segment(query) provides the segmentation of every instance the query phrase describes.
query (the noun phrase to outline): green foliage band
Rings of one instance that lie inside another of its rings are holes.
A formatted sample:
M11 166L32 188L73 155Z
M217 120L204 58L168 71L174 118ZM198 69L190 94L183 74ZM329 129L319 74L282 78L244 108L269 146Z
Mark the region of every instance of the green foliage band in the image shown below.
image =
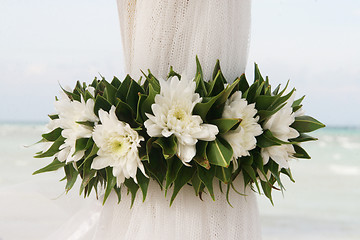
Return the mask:
M293 180L288 163L291 158L311 158L301 146L302 142L318 140L307 134L325 126L312 117L303 115L301 103L304 97L294 101L295 88L286 93L287 86L281 90L280 85L273 90L267 77L263 78L255 63L255 81L250 86L244 74L232 82L227 81L221 71L218 61L211 80L204 79L199 61L197 59L197 72L194 79L189 82L194 88L191 94L196 101L190 112L186 112L179 104L171 105L172 98L171 91L182 91L178 89L166 91L165 85L171 82L180 86L183 80L180 75L171 69L167 80L159 80L150 73L144 75L144 80L135 81L129 75L122 81L114 77L110 83L104 79L96 79L89 85L78 82L72 91L63 89L65 95L54 104L59 105L57 114L50 116L49 131L42 135L41 142L46 144L44 150L36 154L36 158L52 158L53 162L33 174L54 171L63 167L65 173L66 191L70 191L79 176L81 180L80 193L87 197L93 190L97 193L100 188L104 189L104 203L113 189L121 200L120 188L126 187L132 198L132 204L139 189L145 200L150 179L155 180L165 192L172 188L171 204L181 188L188 184L193 187L196 195L201 197L202 193L207 192L215 201L213 184L216 179L227 186L226 194L235 189L233 183L238 176L244 179L244 188L251 185L254 191L262 193L272 201L271 193L273 189L284 189L280 178L283 173ZM203 131L198 134L190 132L191 138L180 129L185 120L192 124L197 121L196 127ZM160 121L159 113L168 118L165 122ZM165 113L172 105L177 107ZM76 118L79 108L83 112ZM165 99L166 104L161 105L161 99ZM102 139L107 133L110 137ZM184 151L190 158L183 156ZM170 128L170 119L173 123ZM202 136L203 132L209 135Z

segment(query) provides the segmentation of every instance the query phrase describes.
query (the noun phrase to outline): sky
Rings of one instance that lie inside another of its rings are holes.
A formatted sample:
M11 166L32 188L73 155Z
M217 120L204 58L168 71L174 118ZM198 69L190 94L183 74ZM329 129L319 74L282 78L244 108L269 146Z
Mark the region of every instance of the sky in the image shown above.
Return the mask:
M60 89L58 85L74 87L76 80L91 82L94 77L100 74L110 79L114 76L124 76L124 61L122 53L120 31L115 0L54 0L50 1L38 0L0 0L0 122L47 122L47 114L54 112L53 102ZM258 63L263 74L269 76L272 85L283 84L290 78L290 86L296 87L298 98L306 94L305 107L306 113L315 117L329 126L360 126L360 57L360 0L253 0L251 39L247 71L248 79L253 77L253 62Z

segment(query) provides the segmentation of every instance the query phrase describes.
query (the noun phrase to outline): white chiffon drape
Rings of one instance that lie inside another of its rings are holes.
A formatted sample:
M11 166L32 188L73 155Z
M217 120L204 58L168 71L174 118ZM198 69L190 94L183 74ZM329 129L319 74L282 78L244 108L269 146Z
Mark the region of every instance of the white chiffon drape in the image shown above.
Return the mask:
M118 5L125 62L125 71L136 79L142 75L140 69L144 71L150 69L155 76L165 78L171 65L178 72L194 77L196 69L195 57L198 56L203 68L205 78L209 79L217 59L219 59L225 76L228 80L233 80L244 72L246 67L250 24L250 10L251 0L118 0ZM171 191L165 199L164 193L155 182L151 180L146 201L142 203L142 196L139 192L132 208L130 209L130 196L123 192L121 202L117 204L117 197L113 192L103 207L100 201L86 201L80 211L76 213L47 239L98 240L138 240L147 239L165 240L169 239L180 240L186 239L197 240L256 240L261 239L260 227L256 197L254 193L248 188L244 190L242 178L238 178L235 184L238 190L243 191L244 195L240 195L231 190L230 199L232 207L227 203L225 194L221 193L215 181L215 202L207 194L203 194L203 201L195 196L192 187L186 186L179 193L172 206L169 206Z
M250 18L250 0L118 0L118 6L125 59L126 71L134 78L140 78L142 70L150 69L155 76L166 78L170 67L173 66L175 71L194 77L196 69L195 58L197 54L201 62L205 78L209 79L217 59L219 59L226 78L233 80L244 72L246 64L249 38ZM93 239L157 239L161 240L170 239L219 240L232 239L253 240L261 238L257 206L255 194L248 188L244 192L245 196L240 195L231 190L230 199L232 207L227 203L225 194L221 193L216 182L216 202L212 201L208 195L204 194L203 201L196 197L191 186L186 186L182 189L171 207L169 207L170 194L165 198L164 193L155 182L151 182L146 201L142 202L141 193L130 210L130 197L123 193L122 201L118 205L115 194L111 195L109 200L101 210L101 213ZM243 190L243 180L238 177L236 184L238 189Z

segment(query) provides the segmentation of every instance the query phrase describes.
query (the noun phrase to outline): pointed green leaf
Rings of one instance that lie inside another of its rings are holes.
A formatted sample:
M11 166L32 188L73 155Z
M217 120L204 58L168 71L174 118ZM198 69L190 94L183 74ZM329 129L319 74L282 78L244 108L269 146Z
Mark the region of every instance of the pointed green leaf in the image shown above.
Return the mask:
M135 81L133 80L131 80L128 93L126 98L126 102L132 109L135 114L137 111L137 107L139 99L140 94L144 94L145 93L141 86Z
M199 174L194 174L192 180L191 178L191 183L194 189L196 196L199 196L201 188L201 185L202 183L198 175Z
M154 144L159 145L157 146L161 147L163 155L165 158L165 159L173 157L176 153L177 152L177 148L176 137L173 135L168 138L161 137L154 141Z
M218 179L226 184L228 184L230 182L232 174L233 168L231 164L228 168L218 166L214 166L216 170L215 173L215 175Z
M207 169L210 169L210 165L209 161L207 157L206 150L208 143L207 141L201 141L201 140L197 142L196 147L196 154L194 158L193 159L201 166Z
M128 178L130 179L125 179L124 185L128 188L128 192L129 190L131 194L131 204L130 208L132 208L134 201L136 197L136 194L139 188L139 187L134 181L132 178Z
M294 144L293 146L295 151L295 154L293 156L297 158L307 159L311 159L311 158L307 152L301 147L298 145Z
M301 116L295 118L295 122L290 126L295 129L300 133L305 133L314 131L321 128L325 127L326 126L317 120L309 116Z
M152 113L151 105L156 101L154 100L157 93L154 89L152 85L149 85L149 90L148 88L149 94L142 104L141 108L142 116L144 120L148 119L145 113Z
M228 132L230 130L237 126L241 123L241 119L237 118L220 118L222 119L217 119L209 121L209 123L213 124L217 126L219 130L219 133L223 134Z
M48 141L51 141L52 142L57 140L61 135L62 130L61 128L57 128L52 131L48 133L44 134L42 134L42 137Z
M67 193L73 187L77 179L78 173L78 171L74 168L72 164L68 164L64 166L64 168L65 172L67 181L66 187L65 188Z
M40 158L51 157L56 154L56 153L60 151L60 147L64 142L65 138L64 138L60 135L58 138L47 151L43 152L41 152L37 155L34 156L34 158Z
M191 180L193 176L195 171L195 167L188 167L183 165L180 170L174 182L174 188L172 196L170 202L170 207L181 188Z
M58 170L60 168L65 166L66 165L65 162L60 162L56 157L50 164L34 172L33 175L35 175L41 173L49 172Z
M215 176L215 171L216 171L214 166L208 170L201 167L197 167L198 172L198 176L203 183L205 185L208 190L210 195L215 202L215 198L213 188L213 180Z
M121 83L121 82L118 78L114 76L112 81L111 84L113 86L117 89L120 87Z
M143 174L140 169L138 169L136 177L137 179L137 181L143 196L143 202L145 201L147 194L149 183L150 179Z
M262 135L258 136L257 139L257 146L261 147L259 148L264 148L272 146L279 145L277 146L284 144L292 144L295 142L286 142L281 140L277 138L272 134L270 130L265 130Z
M109 112L109 109L110 111L112 105L102 96L101 95L97 95L96 100L95 98L94 113L98 116L99 116L98 113L101 108L103 110Z
M167 159L167 167L166 178L166 182L165 189L167 190L171 184L175 181L182 166L184 166L184 165L180 159L178 157L174 156L174 157Z
M220 137L218 137L213 141L208 143L207 150L207 155L210 163L214 165L225 167L228 167L230 163L233 153L233 151L230 145L227 141Z
M116 96L121 100L124 102L126 102L126 97L127 99L128 92L130 85L132 79L131 78L128 74L125 79L122 81L120 86L117 91Z
M319 139L317 138L315 138L304 133L300 133L300 136L294 139L290 139L291 142L300 142L315 141Z

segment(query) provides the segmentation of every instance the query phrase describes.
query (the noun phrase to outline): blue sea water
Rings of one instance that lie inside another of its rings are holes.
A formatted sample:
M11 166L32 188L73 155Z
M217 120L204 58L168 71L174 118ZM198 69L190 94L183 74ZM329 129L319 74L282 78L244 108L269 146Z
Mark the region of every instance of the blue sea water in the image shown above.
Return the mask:
M320 141L303 144L308 153L312 156L312 160L294 160L291 164L292 172L296 182L295 184L284 178L284 184L287 190L283 193L274 191L274 206L263 196L258 196L258 201L264 240L287 239L360 239L360 134L360 129L352 128L326 128L313 134ZM30 183L39 180L45 181L48 187L56 186L55 189L60 189L63 185L57 181L63 176L61 172L32 176L32 172L44 166L49 160L43 159L35 159L31 156L38 150L38 146L26 147L38 141L44 128L44 124L0 124L0 192L4 189L10 189L15 186L21 191L21 186L26 186ZM18 221L14 215L9 221L9 216L3 217L0 212L0 240L4 231L10 231L2 228L1 224L10 221ZM4 204L4 200L0 198L0 204ZM60 195L62 190L56 190ZM17 239L15 238L2 238L6 239Z

